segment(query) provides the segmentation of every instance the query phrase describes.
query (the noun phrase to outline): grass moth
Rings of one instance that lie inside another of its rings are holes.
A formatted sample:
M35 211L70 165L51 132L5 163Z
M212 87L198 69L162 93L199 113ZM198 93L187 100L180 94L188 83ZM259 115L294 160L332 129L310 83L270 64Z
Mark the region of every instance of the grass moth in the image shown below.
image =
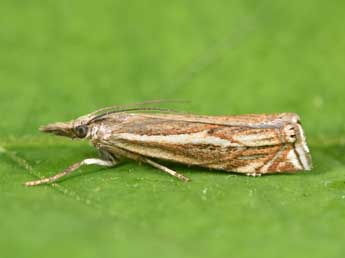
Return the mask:
M312 165L311 158L299 117L293 113L240 115L228 116L205 116L189 114L167 113L158 108L138 107L118 109L111 107L102 109L68 122L49 124L40 128L41 131L71 138L75 138L88 140L99 150L100 158L89 158L74 164L63 171L51 177L29 182L24 185L31 186L54 182L60 178L69 174L83 165L95 164L101 166L113 167L125 158L148 164L181 180L186 181L190 179L160 163L160 160L213 169L241 173L254 176L266 174L311 170Z

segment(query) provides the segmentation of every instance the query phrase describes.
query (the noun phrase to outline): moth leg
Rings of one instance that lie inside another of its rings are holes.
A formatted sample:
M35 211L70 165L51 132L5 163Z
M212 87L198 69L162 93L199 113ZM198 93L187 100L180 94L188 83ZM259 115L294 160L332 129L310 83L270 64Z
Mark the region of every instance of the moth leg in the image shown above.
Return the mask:
M115 163L118 163L120 158L122 157L119 156L115 156L115 155L111 153L106 150L102 149L98 149L98 151L102 160L111 161Z
M261 176L261 173L252 172L250 173L246 173L247 176L251 176L256 177Z
M114 160L105 160L93 158L89 158L76 163L70 166L63 171L55 175L50 177L37 180L28 182L25 183L25 186L33 186L50 183L54 182L63 177L68 175L79 168L84 165L96 165L108 167L112 167L116 165L118 163Z
M142 158L142 161L151 165L156 168L160 169L160 170L169 174L179 179L180 180L187 182L191 179L181 174L177 173L177 172L166 167L150 159L146 158Z

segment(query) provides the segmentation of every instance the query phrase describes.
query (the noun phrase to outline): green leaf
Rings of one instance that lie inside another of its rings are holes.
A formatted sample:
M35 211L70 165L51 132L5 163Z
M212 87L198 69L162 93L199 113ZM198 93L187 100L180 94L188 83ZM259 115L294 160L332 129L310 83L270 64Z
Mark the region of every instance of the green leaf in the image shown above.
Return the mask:
M1 111L0 138L0 257L43 257L199 257L343 257L345 234L345 120L342 112L345 90L344 56L345 42L343 11L345 6L343 1L324 2L307 0L282 2L272 1L145 1L44 1L40 0L26 1L4 0L0 2L0 105ZM175 165L171 167L193 179L191 183L182 183L151 167L130 162L111 169L90 166L53 185L25 188L23 182L51 175L84 158L97 157L97 151L86 143L40 134L37 129L41 124L72 119L105 106L143 101L154 99L192 99L192 105L175 106L176 109L203 114L225 114L295 112L301 115L313 158L313 171L287 175L274 175L255 178Z

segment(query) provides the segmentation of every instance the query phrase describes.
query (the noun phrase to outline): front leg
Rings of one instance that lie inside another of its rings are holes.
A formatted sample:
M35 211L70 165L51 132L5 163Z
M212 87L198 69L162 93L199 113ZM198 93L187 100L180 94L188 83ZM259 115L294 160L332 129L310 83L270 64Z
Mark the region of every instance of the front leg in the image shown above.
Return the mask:
M72 165L66 169L62 172L50 177L38 180L27 182L26 181L25 186L33 186L50 183L54 182L63 177L71 173L79 168L84 165L96 165L108 167L112 167L116 165L117 164L116 160L105 160L93 158L89 158L76 163Z

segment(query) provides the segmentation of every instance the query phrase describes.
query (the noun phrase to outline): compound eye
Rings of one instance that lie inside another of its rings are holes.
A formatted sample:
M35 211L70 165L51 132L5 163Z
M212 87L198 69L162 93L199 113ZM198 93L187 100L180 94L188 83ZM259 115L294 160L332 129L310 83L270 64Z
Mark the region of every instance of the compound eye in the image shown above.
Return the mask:
M76 136L79 138L83 138L87 135L88 131L88 127L86 125L82 125L77 127L76 126L75 133L76 131Z

